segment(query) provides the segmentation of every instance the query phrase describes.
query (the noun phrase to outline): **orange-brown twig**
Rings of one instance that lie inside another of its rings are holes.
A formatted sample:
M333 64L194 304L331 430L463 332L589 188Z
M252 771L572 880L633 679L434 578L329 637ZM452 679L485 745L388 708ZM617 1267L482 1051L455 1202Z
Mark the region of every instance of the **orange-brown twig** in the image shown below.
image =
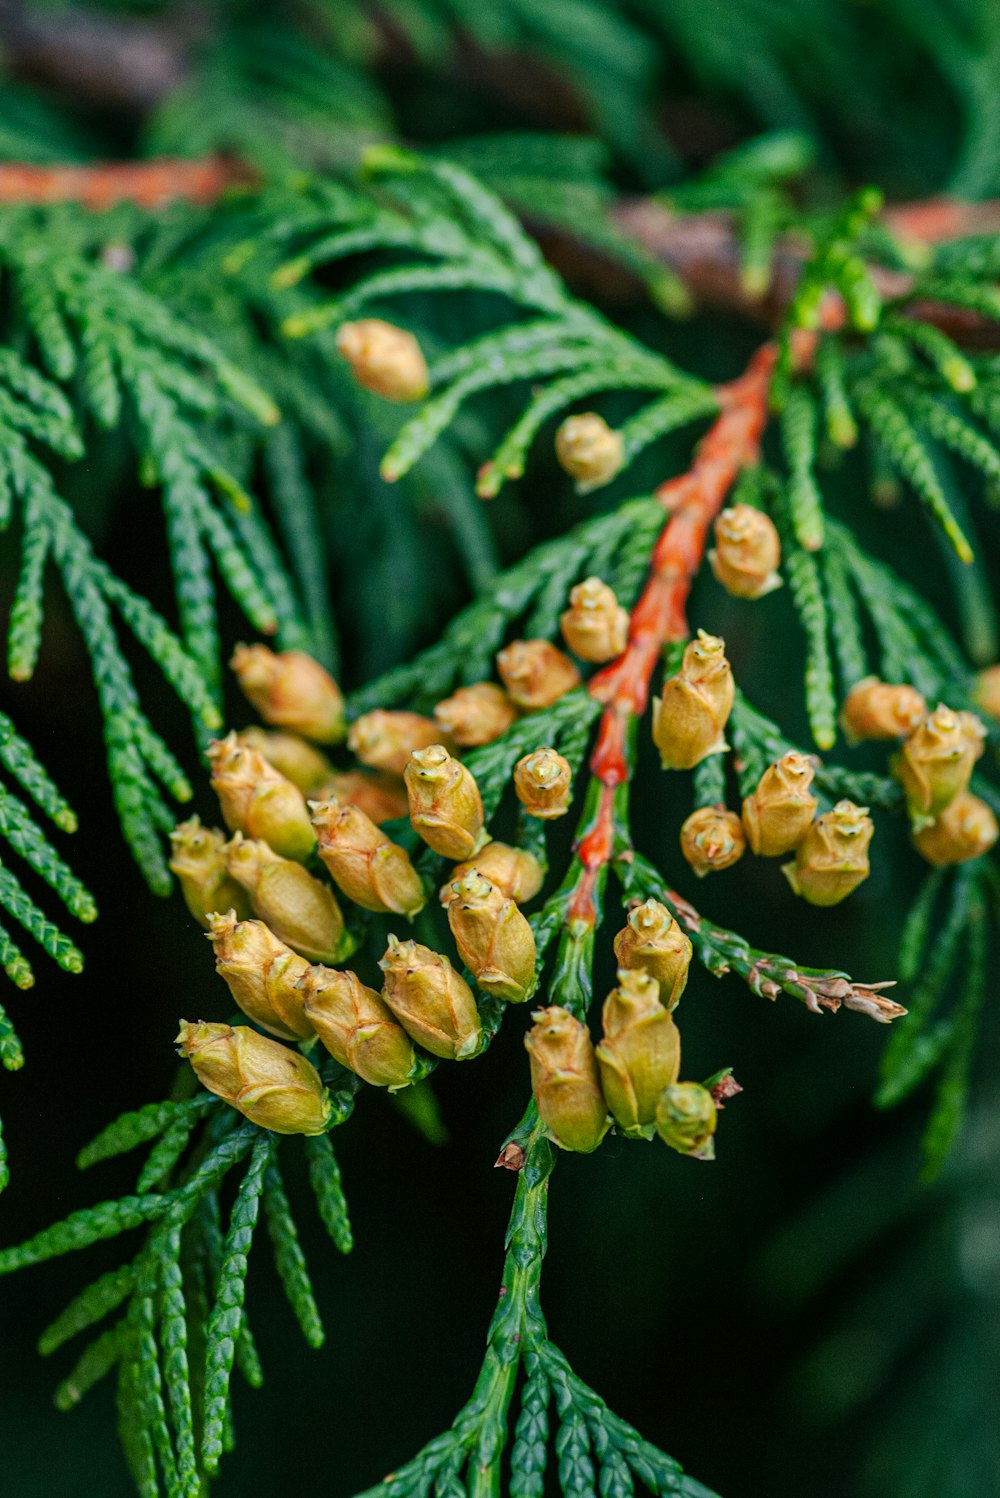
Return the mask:
M121 201L132 201L151 210L177 200L207 204L215 201L229 186L254 179L245 166L218 155L196 160L162 158L145 162L103 162L85 165L38 166L14 163L0 164L0 204L44 204L75 201L92 210L104 210Z

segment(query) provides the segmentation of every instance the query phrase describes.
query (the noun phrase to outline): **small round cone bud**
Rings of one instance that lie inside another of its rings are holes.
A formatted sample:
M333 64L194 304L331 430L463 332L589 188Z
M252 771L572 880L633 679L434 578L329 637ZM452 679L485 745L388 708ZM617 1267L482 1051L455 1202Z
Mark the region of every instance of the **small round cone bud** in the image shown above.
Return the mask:
M453 885L447 908L448 919L461 959L473 974L480 988L508 1002L522 1002L529 998L535 987L536 946L532 928L515 903L484 876L478 868L474 867Z
M596 1050L605 1100L616 1123L625 1133L638 1133L655 1122L658 1099L665 1088L676 1081L680 1065L680 1031L660 1001L659 984L644 971L621 969L618 974L619 986L610 993L603 1007L603 1038Z
M656 1109L656 1129L664 1143L678 1152L696 1159L709 1160L714 1158L714 1137L717 1121L717 1108L710 1092L698 1083L675 1083L663 1090Z
M342 955L344 946L344 926L342 914L331 890L294 861L282 858L263 841L246 839L237 833L227 847L227 869L248 893L254 912L279 938L301 955L315 962L335 962Z
M731 595L752 600L760 598L781 585L777 570L781 556L780 542L776 528L768 516L750 505L739 504L722 511L714 525L715 547L707 555L716 579Z
M350 365L353 376L362 387L387 400L400 403L409 403L422 399L428 391L428 374L426 362L419 344L411 333L381 319L364 319L342 324L336 336L336 347Z
M865 740L887 740L904 738L915 730L926 714L926 704L922 695L914 688L904 684L894 685L869 676L856 683L844 701L840 717L841 726L849 743L855 743Z
M283 857L304 860L315 850L316 841L303 794L298 788L270 765L258 751L241 745L235 732L223 739L212 741L206 752L211 768L211 786L218 797L223 817L229 829L266 842Z
M305 1011L322 1044L336 1060L370 1084L395 1090L410 1084L416 1060L410 1037L377 992L363 984L354 973L318 965L309 967L299 983Z
M968 792L960 792L934 822L913 834L913 842L920 854L930 863L937 866L953 865L981 856L992 848L1000 835L997 820L992 810L984 801Z
M316 799L331 800L357 806L377 825L407 817L409 805L404 782L401 777L377 772L371 773L356 770L334 775L319 788Z
M434 716L441 729L456 745L464 748L481 746L492 742L503 734L517 718L517 710L507 693L493 682L482 682L461 688L435 706Z
M320 857L341 892L362 908L381 913L403 914L410 919L426 904L426 894L422 882L405 850L392 842L359 807L327 801L310 803Z
M629 620L628 611L620 606L613 590L599 578L591 577L572 588L569 597L569 607L560 617L561 632L568 647L577 657L588 662L599 663L610 661L622 653L627 643Z
M809 758L793 749L765 771L755 791L743 801L742 818L748 844L755 854L768 857L780 856L792 851L804 837L816 814L819 802L809 793L816 769Z
M228 873L226 858L226 837L220 830L203 826L196 815L178 825L170 835L171 847L170 868L178 878L185 901L191 914L206 930L210 927L210 915L232 909L241 920L251 914L250 902L244 890Z
M596 1054L587 1028L564 1008L553 1006L533 1012L534 1025L525 1037L525 1046L529 1054L532 1088L540 1117L556 1143L565 1150L588 1153L597 1148L610 1126L599 1078Z
M413 751L405 772L411 823L422 839L435 851L448 858L462 860L471 858L488 839L485 829L482 800L474 776L439 744L433 744L426 749Z
M1000 664L996 664L980 672L975 682L974 695L977 704L987 715L995 720L1000 720Z
M874 829L868 810L843 799L830 811L817 818L796 850L795 859L781 867L793 890L813 905L826 907L839 903L867 878L870 871L868 851Z
M663 769L691 769L709 755L726 751L728 747L724 737L724 730L733 705L735 687L723 640L699 630L697 638L687 645L679 673L664 682L662 698L653 699L653 740L659 750Z
M552 643L544 639L517 640L498 653L496 660L498 671L513 702L524 711L536 711L549 707L580 683L579 671L572 661Z
M412 752L440 742L442 738L442 729L434 719L405 711L389 711L378 709L363 715L350 726L347 742L349 749L363 764L402 777Z
M305 1057L247 1027L220 1024L183 1022L176 1041L180 1054L187 1057L201 1084L261 1127L280 1134L321 1134L328 1128L332 1111L328 1093L315 1069Z
M236 741L241 747L258 752L271 766L305 794L314 792L331 778L333 770L325 755L299 735L251 726L236 734Z
M320 743L333 743L342 740L344 731L344 703L339 687L326 670L307 653L293 650L277 654L262 644L238 645L230 662L245 696L268 725L293 732Z
M696 875L700 877L729 868L741 858L745 850L746 838L742 822L738 815L719 805L698 809L687 818L682 826L680 836L681 851Z
M624 456L624 446L621 433L611 428L600 414L589 412L567 417L558 428L555 439L556 456L560 465L577 483L584 492L609 482L621 468Z
M378 963L384 975L383 1000L410 1036L432 1054L445 1059L465 1060L477 1053L482 1037L478 1011L470 988L445 956L413 941L400 942L390 935L388 949Z
M453 870L450 878L440 889L440 903L446 906L454 896L454 885L460 882L474 867L505 895L520 905L532 899L542 887L546 871L545 866L533 853L498 841L490 841L481 848L472 859L458 865Z
M247 1017L281 1039L295 1041L311 1039L313 1029L304 1013L302 996L296 986L308 970L308 962L275 936L263 922L258 920L238 921L233 910L211 917L208 935L215 951L216 970L226 983L234 1000Z
M982 752L984 731L972 714L955 712L943 705L939 706L910 734L893 760L892 769L903 788L911 821L916 831L935 820L957 795L967 788L974 764Z
M630 910L626 925L615 937L613 946L619 968L643 971L658 982L661 1003L669 1010L675 1008L686 985L693 952L691 941L665 906L653 898Z
M516 795L527 813L540 819L548 820L560 817L568 811L572 788L572 770L568 761L554 750L545 747L535 750L521 758L515 767L513 778Z

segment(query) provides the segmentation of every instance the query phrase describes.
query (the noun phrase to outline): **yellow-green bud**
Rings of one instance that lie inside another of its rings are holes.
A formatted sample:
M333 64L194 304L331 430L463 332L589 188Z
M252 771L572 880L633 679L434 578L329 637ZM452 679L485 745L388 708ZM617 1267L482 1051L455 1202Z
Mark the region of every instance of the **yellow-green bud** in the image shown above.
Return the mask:
M587 1028L564 1008L552 1006L532 1012L534 1026L524 1038L530 1061L532 1088L540 1117L556 1143L564 1150L589 1153L598 1147L611 1124L600 1084L596 1054Z
M296 1041L312 1038L312 1027L304 1015L302 997L296 987L310 965L278 938L261 920L237 920L235 911L211 916L208 937L215 951L216 970L226 983L235 1002L249 1018L281 1039Z
M230 733L225 739L212 741L206 752L211 768L211 785L218 797L224 820L230 831L265 840L280 856L302 860L308 858L315 848L316 841L302 792L268 763L258 751L241 745L235 733Z
M793 850L804 837L816 814L819 802L809 793L816 769L808 757L792 749L765 771L755 791L743 800L742 817L748 843L754 854L770 857L783 855Z
M618 987L609 994L602 1009L603 1038L596 1049L604 1098L616 1123L625 1133L637 1134L655 1122L658 1100L665 1087L676 1081L680 1066L680 1032L660 1000L659 983L644 971L624 969L618 971Z
M342 324L336 336L336 346L351 367L354 378L362 387L387 400L400 403L409 403L422 399L428 391L428 374L426 362L418 341L411 333L381 319L370 318Z
M251 915L251 907L245 892L229 875L226 862L226 836L220 830L203 826L196 815L178 825L170 835L171 847L170 868L177 875L186 904L193 917L207 930L211 914L233 909L239 919Z
M742 821L738 815L721 805L699 808L687 818L681 827L680 842L682 854L698 877L729 868L741 858L745 850L746 840Z
M432 1054L445 1059L466 1059L476 1054L481 1043L481 1028L478 1011L470 988L444 955L412 941L400 942L390 934L388 949L378 963L384 975L383 999L410 1036Z
M585 492L609 482L621 468L624 454L623 438L620 432L611 428L599 413L585 412L566 418L558 428L555 439L556 456L563 470L576 480L580 492Z
M911 820L916 831L934 821L956 796L967 788L974 764L982 752L985 732L980 722L972 714L954 711L941 704L908 736L892 763L892 771L903 787Z
M435 851L448 858L462 860L472 857L488 839L484 826L483 806L477 783L468 769L452 757L442 744L432 744L427 749L413 750L404 775L408 795L411 824L423 840Z
M319 855L340 891L363 908L381 913L403 914L410 919L427 903L422 882L405 850L391 841L364 812L355 806L329 801L310 803L313 826L317 835Z
M795 893L817 906L833 906L847 897L870 873L868 850L874 828L867 808L857 806L848 800L843 800L814 821L796 851L794 860L781 867Z
M304 652L293 650L275 653L261 643L250 646L238 645L231 660L231 665L248 700L266 722L273 727L286 729L322 743L334 743L342 739L344 730L344 703L338 685L321 664Z
M886 740L902 738L914 731L926 715L926 703L921 693L910 685L885 683L872 675L857 682L848 693L841 711L840 722L848 742L853 744L865 740Z
M261 1127L280 1134L321 1134L328 1128L332 1111L328 1093L315 1069L305 1057L247 1027L183 1021L176 1041L180 1054L187 1057L201 1084Z
M579 659L594 663L608 662L621 654L628 642L629 612L620 605L613 590L598 577L591 577L572 588L569 597L569 606L560 617L561 632L568 647Z
M659 1099L656 1111L656 1128L662 1140L677 1152L696 1159L709 1160L714 1158L714 1137L717 1121L717 1107L709 1091L698 1083L687 1082L673 1084L665 1088Z
M662 698L653 698L653 739L660 752L662 767L669 769L691 769L709 755L724 752L728 747L723 732L733 705L735 687L723 640L699 629L697 638L686 646L680 672L664 682Z
M964 790L956 796L935 821L913 834L913 842L920 854L929 862L937 866L954 865L980 856L992 848L1000 835L997 820L992 810L984 801Z
M750 505L740 504L722 511L715 523L714 531L716 546L707 554L714 576L731 595L751 600L759 599L782 584L777 571L781 556L780 540L774 524L766 514Z
M580 684L580 673L571 659L546 639L515 640L497 654L496 661L499 674L513 702L523 711L537 711L551 706L565 694Z
M377 992L363 984L354 973L316 965L308 968L299 983L305 1011L321 1042L335 1059L370 1084L396 1090L411 1083L416 1060L410 1037Z
M342 914L332 891L296 862L281 857L263 841L245 839L238 832L227 846L227 869L248 893L255 914L269 926L276 936L310 961L335 962L342 954L344 943L344 926Z
M435 706L434 716L441 728L455 744L463 748L481 746L494 741L504 733L518 717L517 709L506 692L493 682L480 682L459 689Z
M572 788L572 770L568 761L553 749L544 747L532 751L520 759L514 769L513 779L516 795L528 814L544 820L560 817L568 811Z
M651 898L630 910L625 927L615 936L613 947L619 968L644 971L658 982L661 1003L669 1010L675 1008L686 984L693 951L691 942L665 905Z
M498 841L490 841L481 848L472 859L456 866L440 891L440 903L446 906L454 896L453 885L459 882L474 868L519 905L524 904L535 896L542 887L546 871L545 866L533 853Z
M318 789L317 799L338 801L344 804L356 805L377 825L408 816L408 799L402 778L385 773L354 770L334 775Z
M478 868L474 867L454 884L447 906L448 920L462 960L473 974L480 988L509 1002L523 1002L529 998L535 987L536 946L532 928L515 903L484 876Z
M251 726L236 734L237 742L243 747L256 751L276 770L306 794L314 792L334 775L332 766L323 753L297 734Z
M432 718L401 710L395 711L376 709L357 718L349 729L347 743L350 750L363 764L401 777L404 773L412 752L441 742L443 736L440 725Z

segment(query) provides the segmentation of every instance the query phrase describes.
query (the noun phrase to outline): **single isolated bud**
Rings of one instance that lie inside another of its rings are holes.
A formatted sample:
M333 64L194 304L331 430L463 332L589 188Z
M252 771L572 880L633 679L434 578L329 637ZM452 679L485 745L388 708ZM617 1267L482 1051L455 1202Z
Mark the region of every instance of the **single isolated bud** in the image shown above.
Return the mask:
M235 732L223 739L212 741L206 751L211 769L211 786L218 797L223 817L229 829L266 842L283 857L306 860L315 849L316 841L302 792L269 764L259 752L241 745Z
M601 663L615 659L626 647L629 625L629 613L619 603L613 590L598 577L591 577L572 588L569 597L569 606L560 617L561 632L568 647L577 657L588 662Z
M227 846L227 869L247 892L255 913L284 942L310 961L335 963L344 951L344 924L342 914L332 891L298 863L281 857L263 841L246 839L238 832Z
M258 752L276 770L304 793L314 792L332 777L333 769L325 755L299 735L251 726L238 733L235 738L240 746Z
M516 640L496 654L497 669L513 702L524 711L536 711L549 707L580 683L580 674L573 662L552 643L545 639Z
M357 718L348 731L347 745L351 752L365 765L400 776L404 774L412 752L417 749L423 749L441 741L442 733L440 725L432 718L401 710L395 711L376 709Z
M356 806L378 825L388 821L400 819L408 815L409 802L402 778L385 773L354 770L332 775L318 790L316 799L331 800Z
M1000 834L996 817L986 802L964 790L956 796L935 821L913 833L913 842L919 853L930 863L939 866L951 865L979 857L993 847Z
M818 802L809 792L816 771L810 758L792 749L764 772L755 791L743 800L742 817L748 843L754 854L769 857L780 856L793 850L804 837L816 814Z
M235 1002L250 1019L281 1039L295 1041L311 1039L313 1030L304 1013L302 996L296 986L308 970L309 963L284 943L260 920L238 920L234 911L211 916L208 935L215 952L216 970L226 983Z
M245 696L268 725L294 732L321 743L333 743L342 740L344 732L344 703L339 687L327 671L306 652L294 650L276 653L261 644L237 646L230 663Z
M996 664L980 672L977 676L973 694L978 706L990 717L1000 721L1000 664Z
M340 891L361 908L381 913L403 914L410 920L426 904L426 892L406 850L391 841L365 813L355 806L328 801L310 803L312 822L317 838L319 855Z
M691 769L709 755L724 752L728 747L723 732L733 705L735 687L723 640L699 629L697 637L687 645L679 673L664 682L662 697L653 699L653 739L660 752L663 769Z
M780 540L774 524L765 513L747 504L738 504L722 511L714 525L715 548L709 551L708 558L716 579L731 595L752 600L762 597L782 584L777 570L781 556Z
M438 953L411 940L401 942L390 934L388 948L378 964L384 975L383 1000L410 1036L432 1054L445 1059L462 1060L475 1055L481 1043L481 1024L472 991L444 954Z
M568 811L572 788L572 770L568 761L553 749L544 747L532 751L520 759L514 769L513 779L516 795L528 814L543 820L558 818Z
M625 927L614 938L613 949L619 968L645 972L658 982L661 1003L670 1011L675 1008L686 985L693 951L691 941L667 908L661 903L651 898L630 910Z
M659 1099L656 1111L656 1129L664 1143L678 1152L693 1158L703 1160L714 1160L714 1135L717 1123L717 1107L709 1091L698 1083L689 1082L675 1083L664 1089Z
M303 1055L244 1026L182 1021L176 1042L180 1054L187 1057L201 1084L261 1127L280 1134L320 1135L328 1127L332 1111L328 1093L315 1069Z
M377 992L363 984L353 972L315 965L308 966L299 984L304 1011L323 1045L336 1060L370 1084L395 1090L410 1084L416 1060L410 1037Z
M544 881L546 867L532 852L497 841L489 841L472 858L456 866L440 891L440 903L446 906L454 896L454 888L473 868L478 869L491 883L519 905L526 903L538 893Z
M584 491L598 487L610 481L622 467L624 453L623 439L620 432L611 428L600 414L588 412L567 417L559 426L555 439L555 449L558 462L565 472L575 479Z
M934 821L957 795L967 788L974 764L982 753L984 729L972 714L953 711L940 703L931 714L910 734L893 760L892 771L903 787L911 820L916 831Z
M447 907L448 919L461 959L473 974L480 988L509 1002L523 1002L529 998L535 987L536 946L532 928L513 900L485 877L476 866L454 883Z
M251 915L251 907L245 891L228 873L226 861L226 836L218 829L204 827L196 815L178 825L170 835L171 849L170 868L177 875L186 904L193 917L208 930L211 914L232 909L240 920Z
M500 737L517 720L517 710L507 693L495 683L485 681L457 689L451 696L438 703L434 709L434 716L442 731L457 745L464 748L482 746Z
M683 855L698 877L730 868L742 857L746 846L746 838L741 818L720 804L713 807L703 807L691 814L683 823L680 834L680 844Z
M461 860L471 858L488 839L484 826L483 805L477 784L471 773L440 744L433 744L425 749L414 750L406 767L405 781L409 799L410 820L415 830L432 849L446 857Z
M795 893L817 906L831 906L840 902L868 877L870 870L868 850L874 830L867 808L857 806L848 800L841 800L831 810L816 819L797 848L794 859L781 868Z
M849 743L855 743L866 740L887 740L904 738L915 730L926 714L926 703L921 693L910 685L885 683L872 675L859 681L852 687L845 700L840 715L841 726Z
M678 1078L680 1063L680 1032L660 1000L659 983L645 971L624 969L618 971L618 986L609 995L602 1008L603 1038L596 1049L604 1098L616 1123L625 1133L637 1133L654 1123L659 1095Z
M587 1028L566 1009L555 1005L532 1012L534 1024L524 1039L529 1054L532 1088L540 1117L557 1144L565 1150L588 1153L597 1148L610 1126L599 1078L596 1054Z
M425 358L418 342L411 333L381 319L370 318L341 324L336 336L336 346L351 367L354 378L362 387L385 399L400 403L409 403L422 399L428 392L428 372Z

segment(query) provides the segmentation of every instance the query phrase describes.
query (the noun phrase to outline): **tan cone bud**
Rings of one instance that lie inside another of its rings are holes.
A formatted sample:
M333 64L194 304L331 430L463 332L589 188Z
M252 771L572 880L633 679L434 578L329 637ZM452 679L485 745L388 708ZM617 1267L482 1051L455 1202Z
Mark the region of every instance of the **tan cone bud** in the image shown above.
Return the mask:
M293 650L277 653L262 644L238 645L230 662L245 696L268 725L294 732L321 743L333 743L342 740L344 732L344 705L339 686L321 664L304 652Z
M816 814L819 802L809 793L816 769L807 756L792 749L765 771L755 791L743 800L742 817L748 843L754 854L769 857L780 856L792 851L804 837Z
M649 899L629 912L626 926L615 936L613 947L619 968L643 971L658 982L661 1003L669 1010L675 1008L686 985L693 951L691 942L665 905L653 899Z
M518 717L517 710L507 693L493 682L481 682L470 686L462 687L435 706L434 716L441 729L457 745L464 748L481 746L492 742L503 734Z
M487 879L478 868L474 867L459 880L454 882L447 908L448 919L461 959L473 974L480 988L509 1002L522 1002L529 998L535 987L536 946L531 926L513 901Z
M383 997L389 1008L410 1036L432 1054L445 1059L466 1059L476 1054L482 1038L478 1011L470 988L444 955L412 941L400 942L390 934L388 949L378 963L384 975Z
M399 776L403 776L412 752L417 749L424 749L443 740L441 726L432 718L402 710L396 711L376 709L356 719L349 729L347 743L350 750L363 764Z
M535 855L525 850L498 841L490 841L475 854L474 858L456 866L440 891L441 904L447 906L454 897L454 885L460 882L474 867L507 896L519 905L526 903L538 893L544 881L546 867Z
M232 909L240 920L251 915L251 907L245 891L228 873L226 861L226 835L217 829L204 827L196 815L178 825L170 835L171 848L170 867L177 877L187 906L193 917L207 930L211 914Z
M697 638L687 645L679 673L664 682L662 698L653 698L653 739L660 752L662 768L684 770L692 768L708 756L728 749L723 733L733 705L735 687L723 640L699 630Z
M794 860L781 867L795 893L817 906L831 906L840 902L868 877L870 870L868 851L874 829L868 810L847 800L843 800L815 820L797 849Z
M569 596L569 608L560 615L561 632L568 647L577 657L588 662L601 663L609 661L621 654L628 642L629 612L620 605L613 590L598 577L590 577L572 589Z
M707 555L716 579L731 595L752 600L760 598L782 584L777 571L781 556L780 540L775 526L767 515L748 504L739 504L722 511L714 525L715 547Z
M498 653L496 660L498 671L513 702L523 711L537 711L551 706L580 682L579 672L571 660L552 643L544 639L517 640Z
M409 805L404 782L401 777L384 773L355 770L333 775L318 790L316 799L331 800L357 806L377 825L407 816Z
M934 822L913 834L914 845L926 860L936 866L952 865L981 856L992 848L1000 835L997 819L989 805L966 790L958 794Z
M534 1025L525 1037L525 1046L529 1054L532 1088L540 1117L557 1144L565 1150L588 1153L597 1148L610 1126L599 1078L596 1054L587 1028L564 1008L553 1006L532 1012Z
M478 787L472 774L448 753L444 745L434 744L425 749L413 751L404 776L408 794L411 823L423 840L435 851L448 858L462 860L470 858L488 839L484 826L483 806Z
M976 679L974 695L977 704L987 715L995 720L1000 720L1000 664L996 664L980 672Z
M331 778L334 772L325 755L299 735L251 726L239 732L235 737L240 746L257 752L277 771L305 794L314 792Z
M714 1137L717 1121L717 1108L710 1092L698 1083L687 1082L673 1084L665 1089L659 1100L656 1111L656 1129L664 1143L678 1152L696 1159L709 1160L714 1158Z
M342 955L344 944L344 926L342 914L331 890L294 861L282 858L263 841L246 839L237 833L227 847L227 868L248 893L254 912L283 941L301 955L314 962L335 962Z
M407 403L422 399L428 391L428 372L425 358L418 342L411 333L383 320L371 318L342 324L336 336L336 346L351 367L354 378L363 387L389 401Z
M312 1028L304 1013L302 996L296 986L308 969L309 963L284 943L260 920L237 920L235 911L211 917L208 937L215 951L216 970L226 983L235 1002L249 1018L281 1039L293 1041L310 1039Z
M568 760L552 749L544 747L532 751L520 759L514 769L513 780L516 795L528 814L543 820L558 818L568 811L572 788L572 770Z
M974 764L982 752L983 740L982 726L971 714L955 712L940 703L905 741L892 763L892 771L903 787L911 820L916 831L936 819L957 795L967 788Z
M320 1134L326 1131L332 1112L328 1093L315 1069L303 1055L244 1026L182 1022L176 1042L180 1053L188 1058L201 1084L261 1127L280 1134Z
M302 792L268 763L258 751L241 745L235 732L223 739L212 741L206 752L211 768L211 786L218 797L223 817L229 829L266 842L283 857L304 860L314 851L316 841Z
M405 850L391 841L357 806L328 802L310 802L313 826L317 835L319 855L341 892L364 909L384 913L402 914L411 919L426 904L426 895L422 882Z
M556 456L562 469L576 480L578 485L585 491L609 482L621 468L624 455L623 439L620 432L615 430L597 413L587 412L566 418L558 428L555 439Z
M906 737L915 730L926 714L926 704L922 694L910 685L885 683L872 675L856 683L850 690L841 710L840 723L849 744L867 740L888 740Z
M315 965L308 967L300 982L300 989L306 1015L323 1045L336 1060L370 1084L395 1090L410 1084L417 1059L410 1038L377 992L363 984L353 972Z
M676 1081L680 1065L680 1032L660 1000L659 983L644 971L621 969L618 974L618 987L608 995L602 1010L603 1038L596 1050L604 1098L617 1125L626 1133L638 1132L655 1121L658 1100L664 1088Z
M687 818L681 827L680 844L683 855L698 877L730 868L743 856L747 844L741 817L721 806L699 808Z

